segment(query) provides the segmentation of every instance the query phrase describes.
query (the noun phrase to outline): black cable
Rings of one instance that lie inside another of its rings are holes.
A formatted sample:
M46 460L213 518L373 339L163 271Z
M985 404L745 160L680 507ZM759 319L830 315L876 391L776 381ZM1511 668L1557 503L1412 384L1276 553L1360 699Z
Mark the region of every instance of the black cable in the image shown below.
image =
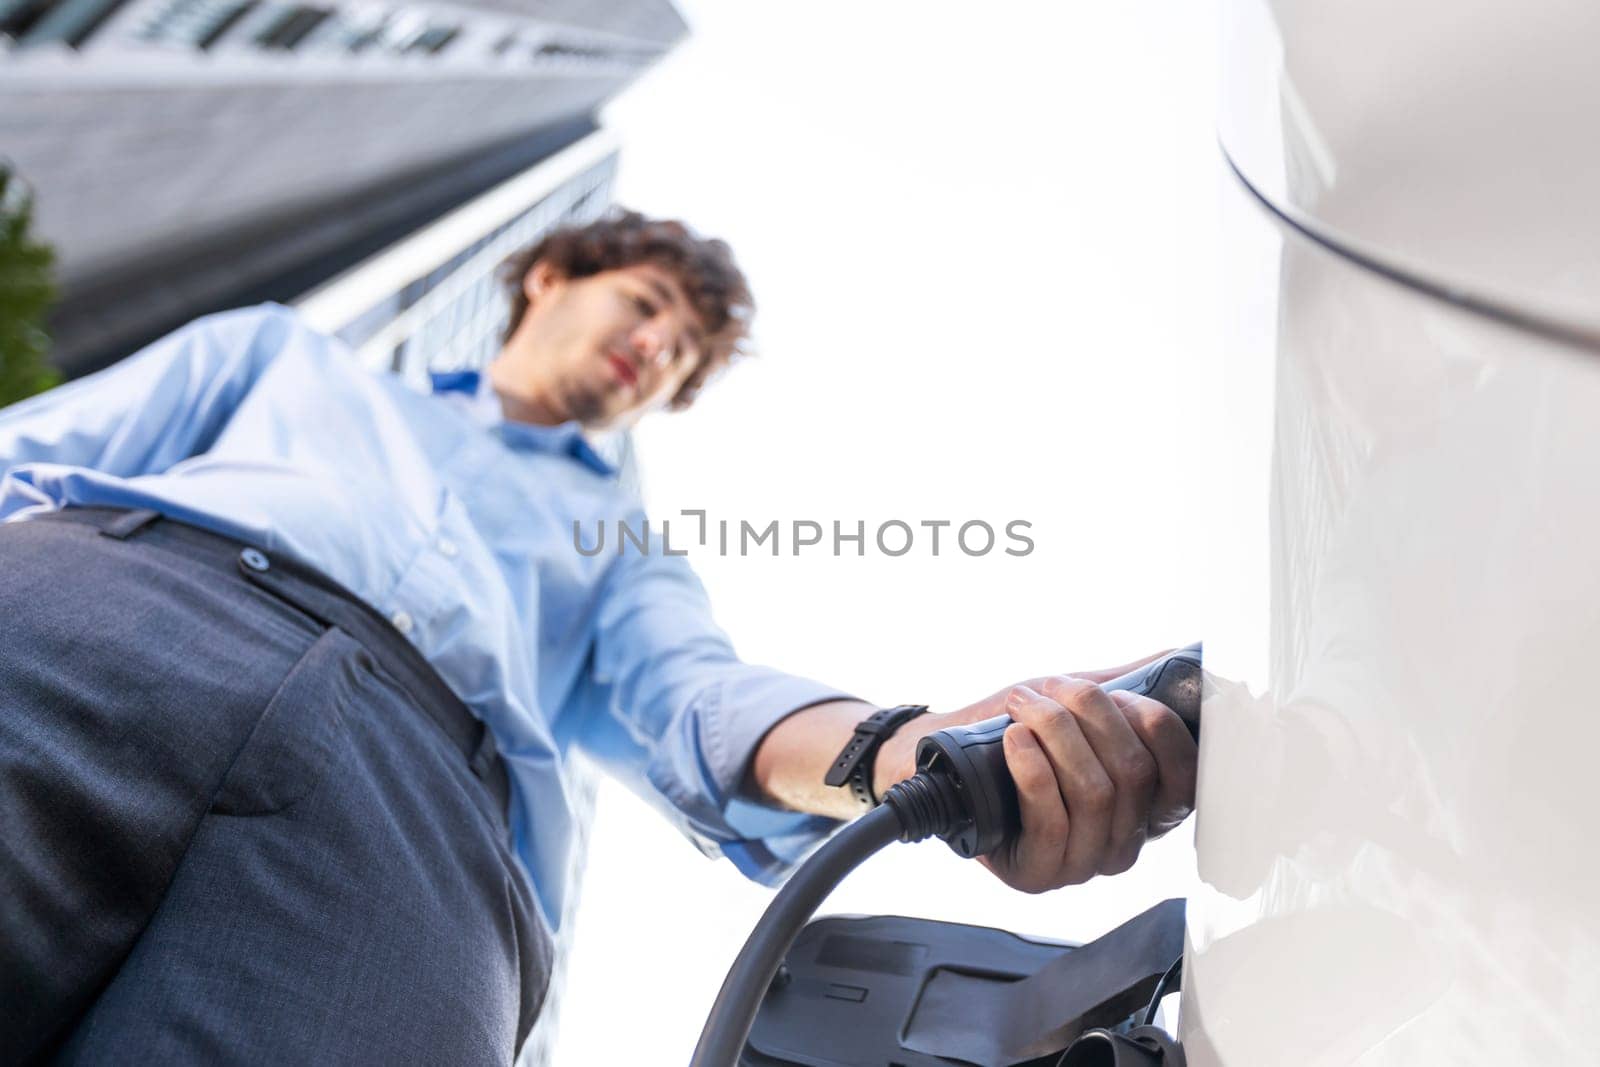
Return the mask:
M881 805L842 829L806 861L780 890L745 943L728 974L707 1019L691 1061L691 1067L736 1067L762 1000L789 947L825 897L852 869L902 835L902 820L889 805Z
M1002 739L1011 719L1002 715L982 722L944 729L921 739L917 752L917 773L889 788L878 807L843 829L812 855L780 890L743 946L722 986L701 1033L689 1067L735 1067L767 991L787 951L819 903L855 867L894 840L917 842L933 836L942 836L960 856L986 855L1019 829L1016 793L1003 753ZM1199 735L1200 646L1196 643L1103 685L1151 695L1179 711L1193 734ZM1147 1014L1153 1019L1162 991L1181 968L1181 958L1162 979Z
M1162 999L1166 996L1173 982L1181 978L1183 959L1181 956L1173 963L1158 982L1143 1016L1142 1025L1147 1026L1153 1025Z

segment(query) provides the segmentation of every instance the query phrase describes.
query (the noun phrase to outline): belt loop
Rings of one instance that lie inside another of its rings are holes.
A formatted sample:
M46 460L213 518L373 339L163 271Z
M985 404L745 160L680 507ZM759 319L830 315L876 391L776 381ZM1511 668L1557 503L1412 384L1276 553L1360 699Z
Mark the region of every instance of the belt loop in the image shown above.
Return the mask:
M119 516L99 530L101 535L120 540L125 540L162 517L159 511L151 509L132 509Z
M497 750L492 731L480 720L478 724L481 733L469 763L471 770L481 780L487 780L493 761L497 754Z

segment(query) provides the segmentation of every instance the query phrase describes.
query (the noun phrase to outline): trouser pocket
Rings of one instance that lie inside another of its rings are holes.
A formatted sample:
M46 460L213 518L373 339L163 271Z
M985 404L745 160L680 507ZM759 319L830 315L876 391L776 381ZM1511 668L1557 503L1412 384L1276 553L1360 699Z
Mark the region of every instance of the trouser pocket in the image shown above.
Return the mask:
M340 629L328 628L284 677L224 778L210 809L215 814L242 816L282 812L311 794L335 765L345 738L345 714L363 675L374 669L369 653Z

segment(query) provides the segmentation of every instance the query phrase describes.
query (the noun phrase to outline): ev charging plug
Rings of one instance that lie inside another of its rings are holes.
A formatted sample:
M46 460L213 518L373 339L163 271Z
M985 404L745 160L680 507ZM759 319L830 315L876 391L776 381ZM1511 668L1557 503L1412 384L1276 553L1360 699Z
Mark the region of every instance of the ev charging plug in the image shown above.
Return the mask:
M690 1067L735 1067L763 997L793 940L829 891L861 862L896 840L911 842L938 835L965 859L989 853L1020 831L1019 801L1003 755L1002 738L1010 717L1001 716L975 724L941 730L918 741L917 773L887 790L880 805L843 829L816 851L778 892L731 967L704 1026ZM1196 643L1101 685L1106 690L1124 690L1155 698L1176 711L1198 740L1201 686L1201 646Z
M972 858L992 852L1021 831L1017 793L1003 755L1003 736L1012 719L1002 714L977 723L940 730L921 739L917 748L916 775L888 789L882 802L895 810L904 828L901 841L916 841L939 835L962 858ZM1150 697L1174 709L1198 742L1200 725L1201 645L1197 642L1100 686L1107 691L1120 690Z

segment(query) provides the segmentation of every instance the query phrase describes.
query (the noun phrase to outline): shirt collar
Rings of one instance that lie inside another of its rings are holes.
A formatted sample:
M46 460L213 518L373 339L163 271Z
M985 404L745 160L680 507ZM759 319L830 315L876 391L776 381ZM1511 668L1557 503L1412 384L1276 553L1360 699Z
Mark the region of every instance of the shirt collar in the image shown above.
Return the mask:
M600 456L585 436L581 426L574 421L550 427L518 422L502 418L495 429L509 447L569 456L603 477L612 477L617 473L615 468Z
M477 371L430 372L433 393L460 405L474 423L498 435L511 448L569 456L603 477L615 477L617 469L599 454L575 420L555 426L544 426L505 419L498 397L491 388L487 376Z

